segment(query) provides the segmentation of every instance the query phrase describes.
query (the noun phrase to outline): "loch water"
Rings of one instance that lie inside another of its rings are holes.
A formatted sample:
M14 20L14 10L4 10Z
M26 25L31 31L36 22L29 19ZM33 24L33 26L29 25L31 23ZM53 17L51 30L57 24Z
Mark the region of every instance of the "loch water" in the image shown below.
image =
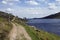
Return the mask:
M34 26L39 29L49 32L54 33L58 35L60 35L60 19L29 19L26 23L31 26Z

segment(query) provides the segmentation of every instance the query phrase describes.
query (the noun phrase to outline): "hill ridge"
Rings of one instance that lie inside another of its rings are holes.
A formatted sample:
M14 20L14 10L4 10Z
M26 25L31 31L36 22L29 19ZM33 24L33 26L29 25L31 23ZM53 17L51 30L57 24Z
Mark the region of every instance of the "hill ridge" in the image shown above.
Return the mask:
M60 19L60 12L59 12L55 14L53 14L42 18L45 19L52 19L57 18L55 19Z

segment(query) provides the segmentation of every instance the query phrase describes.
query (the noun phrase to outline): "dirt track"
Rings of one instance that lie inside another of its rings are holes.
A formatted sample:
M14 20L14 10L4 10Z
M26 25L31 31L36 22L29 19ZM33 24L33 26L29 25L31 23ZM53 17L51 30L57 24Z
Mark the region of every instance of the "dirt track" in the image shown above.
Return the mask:
M12 22L13 26L13 27L9 34L9 40L33 40L31 38L26 31L24 27L16 23L15 24L13 23Z

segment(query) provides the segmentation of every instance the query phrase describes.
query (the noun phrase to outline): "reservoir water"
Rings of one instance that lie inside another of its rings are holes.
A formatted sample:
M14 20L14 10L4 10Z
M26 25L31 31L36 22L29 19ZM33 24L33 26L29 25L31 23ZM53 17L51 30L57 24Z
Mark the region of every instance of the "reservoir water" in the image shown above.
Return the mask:
M60 19L29 19L27 22L28 25L33 26L34 26L39 29L44 30L48 32L54 33L58 35L60 35Z

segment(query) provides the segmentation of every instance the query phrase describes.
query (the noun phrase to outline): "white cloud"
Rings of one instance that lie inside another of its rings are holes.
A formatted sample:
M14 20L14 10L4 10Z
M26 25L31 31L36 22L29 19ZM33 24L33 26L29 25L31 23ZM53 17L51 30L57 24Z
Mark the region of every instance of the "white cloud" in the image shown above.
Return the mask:
M14 1L19 1L17 0L3 0L1 3L3 4L10 5L10 6L14 4Z
M9 3L9 5L13 5L15 3Z
M55 0L59 2L60 2L60 0Z
M4 11L8 10L6 11L9 12L20 17L30 17L28 18L35 17L42 17L47 16L51 14L53 14L60 11L60 8L52 10L51 10L47 8L37 8L39 7L34 8L30 8L18 7L14 6L16 7L12 9L13 8L8 8Z
M48 3L49 7L50 8L54 10L51 10L45 7L43 8L40 7L38 8L39 7L33 8L34 7L30 8L28 7L24 8L26 7L21 7L17 5L13 5L15 3L11 2L9 3L8 1L10 0L7 1L6 1L2 3L8 4L5 2L8 2L9 5L12 5L12 7L11 8L7 8L7 10L5 7L5 11L7 12L14 13L12 14L17 15L21 17L42 17L55 13L60 11L60 7L58 8L55 3ZM32 5L39 5L39 3L38 3L34 0L29 0L31 1L27 1L26 3ZM11 0L9 1L13 1ZM17 7L16 8L16 6L17 6ZM13 9L12 10L12 8L13 8ZM3 9L2 8L2 10L3 10Z
M14 10L10 8L7 8L6 11L8 12L12 12Z
M7 2L6 1L2 1L3 4L7 4Z
M54 9L58 8L57 7L55 3L48 3L49 8Z
M60 0L56 0L57 5L59 5L60 7Z
M43 17L49 15L49 13L52 14L50 10L49 12L49 10L45 8L46 9L42 8L43 9L39 8L20 8L16 9L15 7L15 12L19 14L15 14L18 15L25 17L23 16L24 14L26 18L27 17Z
M60 8L55 9L51 10L47 8L43 8L39 7L38 9L38 7L34 8L26 8L20 7L18 8L18 7L13 9L15 10L14 14L19 16L22 17L20 16L25 17L30 17L28 18L33 17L42 17L47 16L53 14L57 12L59 12ZM17 13L18 13L18 14L17 15Z
M14 0L17 1L21 1L19 0Z
M37 5L39 4L35 1L30 1L32 0L28 1L25 3L32 5Z
M38 1L42 1L43 2L47 0L36 0Z
M3 0L6 1L21 1L19 0Z

